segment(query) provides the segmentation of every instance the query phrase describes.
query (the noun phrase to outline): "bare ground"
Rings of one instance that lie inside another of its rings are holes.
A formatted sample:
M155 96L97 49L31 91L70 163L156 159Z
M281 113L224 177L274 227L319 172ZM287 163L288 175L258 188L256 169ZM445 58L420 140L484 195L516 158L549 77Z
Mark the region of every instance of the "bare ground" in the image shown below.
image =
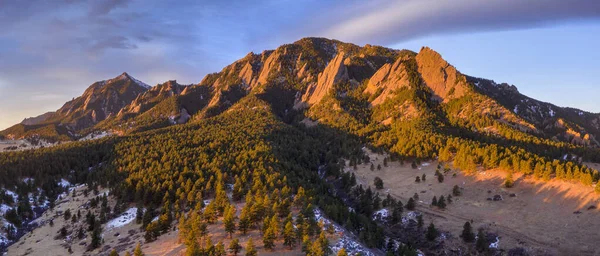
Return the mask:
M523 247L534 255L600 255L600 247L595 245L600 236L597 232L600 228L599 196L594 192L592 187L556 180L545 182L514 174L515 186L507 189L502 186L506 173L500 170L487 170L468 175L455 171L448 172L443 183L439 183L434 175L438 162L429 162L421 164L414 170L409 163L403 165L399 162L389 162L386 168L383 163L384 155L379 155L368 151L374 166L381 165L382 169L371 171L369 162L358 166L357 170L345 168L355 173L359 184L373 186L373 179L377 176L383 179L385 188L379 191L383 196L387 193L405 202L417 192L419 196L418 210L424 213L426 226L430 221L443 230L452 232L448 242L468 247L459 238L464 222L472 220L474 229L484 227L490 232L497 233L500 238L499 249L506 250L517 247ZM462 196L452 198L454 202L444 210L430 206L433 196L450 195L454 184L462 188ZM425 182L415 183L415 177L426 173L427 178ZM488 201L487 198L496 195L502 195L503 201ZM514 193L516 197L509 197Z
M145 243L141 226L134 221L123 226L109 229L104 226L103 233L104 243L97 249L93 251L87 251L87 246L91 239L90 232L86 232L86 237L82 239L75 238L75 234L71 234L72 240L66 239L55 239L61 227L68 226L70 230L77 230L79 226L86 228L85 219L86 210L80 207L90 200L94 196L90 193L89 197L84 197L82 192L85 186L76 189L76 197L72 198L71 194L62 200L58 200L54 210L45 212L42 217L35 220L41 225L9 247L6 255L108 255L113 248L122 255L127 251L132 252L137 243L141 243L144 254L149 256L156 255L184 255L186 246L179 242L177 229L160 236L155 242ZM262 243L262 236L256 229L243 236L241 233L235 233L232 238L238 238L244 248L247 241L251 236L260 255L304 255L299 244L291 250L283 246L283 239L277 240L275 250L264 250ZM209 234L214 244L222 240L226 248L231 240L224 230L221 218L214 224L208 226ZM62 213L68 209L76 214L78 209L81 209L82 217L77 223L71 223L71 220L65 221ZM109 205L114 206L114 199L109 197ZM54 225L50 227L49 222L53 218ZM337 239L336 235L332 235L329 239ZM73 253L68 252L69 245ZM238 214L242 205L238 207ZM171 225L176 226L176 221ZM243 251L238 255L243 255ZM105 190L100 193L108 192Z

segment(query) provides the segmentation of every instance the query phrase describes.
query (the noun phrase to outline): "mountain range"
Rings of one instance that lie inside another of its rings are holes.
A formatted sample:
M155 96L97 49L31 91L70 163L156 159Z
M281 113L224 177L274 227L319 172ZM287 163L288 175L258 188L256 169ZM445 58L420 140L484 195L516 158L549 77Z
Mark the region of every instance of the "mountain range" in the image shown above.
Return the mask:
M25 138L36 135L51 141L75 140L95 130L105 130L121 134L158 128L213 116L226 110L246 95L265 93L277 102L279 114L283 116L292 111L312 113L316 105L326 104L328 94L333 93L342 97L350 91L360 88L360 94L368 95L366 104L373 110L372 117L382 124L388 125L393 122L421 117L432 109L421 108L413 101L397 100L420 86L431 96L423 99L425 105L434 105L443 110L430 117L443 119L474 132L507 137L500 127L506 127L513 132L544 139L582 146L598 147L600 132L600 115L572 108L560 107L533 99L520 93L515 86L463 74L442 58L440 54L424 46L418 53L406 50L398 50L369 45L362 46L321 38L305 38L259 54L251 53L227 66L219 72L207 75L199 84L181 85L172 80L152 87L124 73L112 79L96 82L89 86L82 95L66 103L57 111L26 119L0 133L7 138ZM312 115L316 122L322 117ZM421 85L413 84L418 77Z
M306 38L258 54L250 53L219 71L205 76L198 84L183 85L174 80L150 86L124 73L112 79L93 83L85 92L56 111L31 118L0 132L0 138L28 140L40 148L16 151L23 146L2 140L9 152L0 153L0 222L13 224L0 232L0 253L7 248L9 254L47 254L46 247L61 253L108 255L109 250L126 251L143 242L145 249L151 251L168 244L174 253L185 251L187 255L204 255L238 239L246 239L244 251L255 249L250 239L262 240L261 253L303 252L309 255L328 255L326 251L340 252L342 247L366 255L497 255L507 250L509 255L591 255L599 253L593 245L600 202L600 148L600 114L549 104L521 94L515 86L463 74L427 46L416 52L369 45L361 46L323 38ZM86 218L62 216L64 208ZM19 242L34 222L41 225ZM55 205L60 210L37 216Z

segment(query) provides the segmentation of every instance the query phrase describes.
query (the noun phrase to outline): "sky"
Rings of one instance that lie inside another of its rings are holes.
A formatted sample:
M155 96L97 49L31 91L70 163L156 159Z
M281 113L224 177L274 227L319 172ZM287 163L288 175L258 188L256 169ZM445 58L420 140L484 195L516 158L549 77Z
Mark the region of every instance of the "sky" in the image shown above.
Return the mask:
M157 0L0 0L0 130L29 117L58 109L67 101L80 95L93 82L112 78L124 72L151 85L174 79L183 84L198 83L208 73L216 72L251 51L258 53L309 36L328 37L360 45L369 44L417 51L423 46L430 46L463 73L516 85L522 93L540 100L600 113L598 82L596 76L600 71L600 1L594 0L383 0L362 1L282 0L161 1Z

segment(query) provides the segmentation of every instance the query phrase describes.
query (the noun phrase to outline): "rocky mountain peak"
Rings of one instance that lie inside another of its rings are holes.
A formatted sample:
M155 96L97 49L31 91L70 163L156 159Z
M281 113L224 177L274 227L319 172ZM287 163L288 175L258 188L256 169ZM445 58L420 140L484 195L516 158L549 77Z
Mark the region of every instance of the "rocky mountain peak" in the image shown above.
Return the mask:
M460 98L470 89L466 79L457 69L442 58L441 54L440 54L428 47L423 47L417 55L416 59L418 66L418 70L424 82L432 91L434 95L438 100L446 102L454 98Z

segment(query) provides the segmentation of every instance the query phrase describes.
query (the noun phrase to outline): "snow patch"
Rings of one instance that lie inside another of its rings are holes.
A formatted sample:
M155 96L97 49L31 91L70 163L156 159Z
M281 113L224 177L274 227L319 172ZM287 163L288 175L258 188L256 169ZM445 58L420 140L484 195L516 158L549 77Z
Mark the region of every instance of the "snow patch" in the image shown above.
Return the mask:
M348 255L355 255L359 253L365 256L376 256L368 248L363 245L359 243L352 237L347 234L351 234L343 228L332 221L325 217L321 210L315 207L314 211L314 217L317 222L323 222L324 228L329 225L333 225L335 232L341 235L340 239L334 244L329 246L335 254L344 247Z
M5 193L8 195L13 197L13 201L16 202L18 202L18 195L14 192L10 190L5 190Z
M5 237L4 235L0 234L0 246L5 246L9 244L10 240Z
M177 122L175 120L176 116L173 115L168 117L169 121L172 125L177 124Z
M79 140L79 141L83 141L99 139L102 138L112 135L112 133L105 131L96 131L98 132L93 132L84 137L80 139Z
M109 229L121 227L130 223L136 218L136 214L138 209L135 207L131 207L133 208L130 208L120 216L114 219L109 221L106 225L106 228Z
M494 242L489 245L489 249L490 248L498 249L499 245L499 243L500 241L498 236L496 236L496 238L495 242Z
M57 184L60 186L64 188L72 186L71 185L71 183L64 179L60 179L62 180Z
M379 210L374 213L373 214L373 220L377 220L384 221L389 217L389 212L388 210L384 208Z
M12 206L11 208L10 206L5 204L1 204L0 207L0 215L4 216L7 211L12 210Z
M552 118L553 117L555 116L555 111L551 108L550 107L549 114Z

